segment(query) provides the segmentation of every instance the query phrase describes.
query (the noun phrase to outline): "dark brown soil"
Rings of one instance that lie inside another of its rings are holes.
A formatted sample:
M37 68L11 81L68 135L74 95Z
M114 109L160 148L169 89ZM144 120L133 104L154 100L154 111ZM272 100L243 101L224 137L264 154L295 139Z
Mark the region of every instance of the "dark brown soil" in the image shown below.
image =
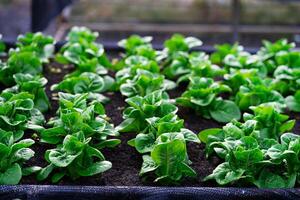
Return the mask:
M101 175L97 175L92 177L84 177L74 181L66 177L62 181L57 184L62 185L96 185L119 186L139 186L144 185L159 186L153 182L153 178L149 177L147 180L138 176L142 162L142 156L134 150L135 149L127 145L127 141L134 137L134 134L124 133L119 136L122 142L118 147L111 149L104 149L103 153L107 159L112 162L113 167ZM210 159L206 159L204 153L204 144L198 144L190 143L188 146L189 157L192 162L192 168L197 172L198 177L194 179L188 179L183 181L179 186L202 186L206 187L213 186L218 186L213 182L201 182L202 178L210 174L221 161L216 157L211 157ZM72 70L72 66L63 66L52 61L50 65L45 66L44 76L49 80L46 89L48 95L51 100L52 108L45 116L47 120L55 115L58 105L54 95L50 90L50 86L61 81L64 75ZM207 128L217 127L221 127L222 125L211 120L204 119L200 116L196 115L192 110L183 107L179 107L178 115L185 120L185 126L196 133ZM113 124L117 125L122 122L122 111L126 105L122 96L119 92L114 93L108 93L105 95L112 100L106 105L106 111ZM37 138L35 143L32 148L37 154L26 164L31 165L35 165L43 167L47 165L47 163L44 159L44 154L47 149L53 148L56 146L40 143L39 143ZM41 182L37 182L34 176L30 176L22 178L21 184L50 184L52 183L48 180ZM178 97L184 91L186 86L181 86L175 90L169 92L170 97L173 98ZM296 118L298 123L300 120L299 114L291 113L291 118ZM300 133L300 123L296 124L295 133ZM27 133L28 137L32 137L32 133Z

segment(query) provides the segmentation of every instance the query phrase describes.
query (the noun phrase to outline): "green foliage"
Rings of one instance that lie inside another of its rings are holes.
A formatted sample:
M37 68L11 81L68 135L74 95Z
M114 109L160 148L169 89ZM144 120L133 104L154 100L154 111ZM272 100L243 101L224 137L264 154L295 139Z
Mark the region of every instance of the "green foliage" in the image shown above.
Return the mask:
M240 87L240 86L245 85L248 83L248 80L254 77L257 77L258 70L256 69L230 69L228 73L224 75L224 79L225 79L224 83L229 86L232 90L233 94L236 94L238 91Z
M289 109L290 110L296 112L300 112L300 90L296 91L296 92L294 96L290 96L286 97L285 102L287 106Z
M248 110L250 106L256 106L263 103L274 102L276 102L284 104L284 99L280 93L274 90L270 87L267 79L262 79L258 77L252 77L251 79L247 79L247 83L243 85L241 85L238 92L236 93L235 100L236 103L242 111L244 111Z
M259 133L258 137L261 138L278 139L282 133L284 133L288 131L291 131L295 124L295 120L288 120L289 116L280 113L281 110L276 107L276 105L269 104L264 104L254 107L250 107L250 108L253 112L253 114L245 113L243 117L245 121L252 120L256 121L256 128L259 129Z
M131 97L126 99L126 102L130 105L123 111L123 115L124 121L116 128L121 132L139 132L144 130L148 125L147 120L148 118L157 117L159 118L171 113L177 113L177 107L170 102L168 95L164 92L160 90L157 90L143 97L141 96L137 96Z
M122 69L116 72L116 76L115 74L117 88L120 87L121 84L125 83L128 79L132 79L137 75L137 71L140 70L146 70L153 73L157 74L160 72L160 68L157 62L149 59L145 57L136 55L133 55L126 58L125 57L124 64L127 66Z
M261 188L287 188L294 187L300 168L298 167L299 163L300 137L292 133L285 133L292 129L295 123L294 119L288 121L288 116L279 113L278 109L271 105L262 105L252 108L254 114L245 114L244 118L246 122L242 123L234 120L221 129L208 129L199 133L199 137L201 141L206 143L206 152L208 157L215 152L224 162L217 166L211 175L207 176L204 180L214 179L219 185L231 184L236 182L245 183L251 183Z
M67 176L74 180L82 176L92 176L104 172L111 168L112 164L108 161L106 161L100 150L106 147L112 148L119 144L121 140L110 138L119 134L114 128L113 125L107 122L104 107L97 101L93 101L88 104L87 101L88 94L77 94L59 93L59 108L57 117L51 119L47 124L53 127L40 130L41 142L52 144L57 144L57 147L46 151L45 156L46 161L49 163L46 167L42 168L37 175L37 180L45 180L51 173L52 175L51 181L54 183L59 182L63 177Z
M145 96L157 90L168 90L172 89L176 87L175 83L169 80L164 79L164 76L159 74L155 74L146 70L144 70L138 69L135 76L131 79L127 79L125 83L123 83L120 87L120 91L124 96L131 97L137 95L141 96Z
M0 127L5 131L9 131L13 132L13 141L17 141L21 139L24 134L24 130L29 129L37 130L40 129L44 122L44 117L38 109L34 108L33 95L26 92L22 92L15 94L9 92L5 92L0 95Z
M186 140L182 130L181 132L164 133L158 137L153 148L150 155L143 155L143 164L140 173L142 175L149 172L154 171L157 177L155 181L166 183L170 183L174 184L180 180L184 177L196 177L196 172L189 166L190 162L187 155Z
M144 37L141 37L137 35L133 35L128 38L120 41L118 43L119 46L125 49L126 53L128 56L132 55L136 55L143 56L149 58L153 58L153 53L155 57L155 52L152 48L152 46L150 42L152 41L152 37L148 36ZM144 55L151 55L150 57Z
M169 103L167 97L160 97L163 95L161 91L156 91L145 97L145 101L138 96L127 99L127 101L131 107L124 111L125 121L118 127L124 131L133 131L138 132L137 136L128 142L131 146L135 147L138 152L147 155L143 155L143 164L140 171L140 176L150 172L155 172L157 178L154 180L162 183L173 184L180 181L185 177L195 177L196 173L193 169L189 167L190 162L187 155L186 142L200 142L196 135L192 132L184 128L184 123L176 114L177 108L173 105ZM161 98L165 98L162 102L158 102ZM126 116L126 112L131 113Z
M36 56L34 52L15 52L10 55L10 56L7 62L8 63L0 63L0 82L5 85L7 86L11 86L15 84L14 80L13 75L17 74L17 73L30 74L34 76L40 74L42 71L42 65L40 59Z
M28 147L33 146L34 141L30 139L25 139L17 141L15 137L15 133L11 131L6 131L0 128L0 154L1 158L0 163L0 185L11 185L18 184L23 176L34 172L40 169L39 167L29 167L27 168L23 167L24 162L25 162L34 156L34 151Z
M239 109L235 103L228 100L224 100L220 97L217 96L224 92L231 92L231 90L228 86L223 84L219 82L214 82L214 80L210 78L190 77L190 83L187 90L180 97L175 100L179 105L192 108L193 109L202 116L206 118L212 118L219 122L228 122L234 119L240 119L240 113Z
M114 129L113 125L108 123L104 108L100 102L94 101L88 104L87 101L88 94L75 94L75 95L64 93L59 93L59 102L60 106L57 117L51 119L51 120L47 123L53 127L48 128L41 131L41 142L52 144L60 144L67 135L71 135L80 131L84 134L85 138L91 137L92 142L93 142L92 146L100 148L107 146L111 147L116 145L120 143L120 141L116 139L108 139L108 137L113 136L117 136L118 132Z
M86 138L85 134L81 131L80 131L65 136L62 144L57 146L55 149L47 150L45 154L45 158L49 164L38 172L37 179L41 181L47 178L51 173L52 175L51 181L54 183L58 182L65 176L67 176L74 180L82 176L92 176L106 171L111 168L112 164L108 161L106 161L102 153L96 148L90 146L91 138Z
M17 43L16 42L17 48L15 51L20 52L34 52L41 62L45 63L49 62L49 58L53 55L55 48L54 43L55 43L54 39L50 36L46 36L39 32L35 33L27 33L23 35L18 36Z
M45 90L45 86L47 83L47 79L43 77L37 76L33 76L29 74L25 74L19 73L13 76L16 83L16 85L10 88L5 89L2 93L12 93L16 94L22 92L26 92L32 95L33 96L34 106L36 108L42 112L46 112L50 107L50 103L46 93Z
M85 72L77 76L73 75L74 76L65 76L64 79L60 83L52 85L51 89L57 91L61 91L73 94L79 94L88 93L89 95L89 99L92 100L97 100L101 102L107 102L108 98L99 93L102 93L108 91L111 89L114 83L114 79L109 76L103 76L103 77L95 73L89 72Z
M193 52L189 54L186 52L179 52L179 53L175 55L171 62L167 65L167 63L164 67L163 73L169 78L172 79L178 78L178 82L187 81L192 76L209 77L213 78L224 74L224 70L218 67L217 65L213 65L209 59L209 56L202 52Z
M257 55L251 55L250 53L246 52L242 52L237 55L234 55L230 54L225 57L223 61L224 63L225 68L227 68L227 70L234 68L235 69L257 69L258 71L259 76L264 77L267 75L268 71L267 67L265 65L262 61L260 57Z
M271 83L271 88L279 92L283 95L287 95L293 93L298 90L300 89L300 68L290 68L284 65L280 65L282 66L277 67L275 71L274 72L274 78Z
M67 37L67 43L61 48L59 52L56 56L57 61L64 64L69 63L74 64L77 70L73 73L88 72L101 72L106 71L105 67L106 68L112 67L110 62L105 54L103 46L95 41L99 33L94 32L84 27L73 27L69 33Z
M215 64L222 65L224 64L224 60L227 55L231 55L236 56L243 52L244 48L237 43L236 43L232 45L228 44L218 45L215 46L216 51L213 53L212 53L210 58L211 62Z
M202 41L194 37L185 37L182 35L178 34L174 34L171 38L165 41L164 44L165 48L164 51L166 51L169 56L171 56L179 52L187 52L192 49L192 48L197 47L202 45Z

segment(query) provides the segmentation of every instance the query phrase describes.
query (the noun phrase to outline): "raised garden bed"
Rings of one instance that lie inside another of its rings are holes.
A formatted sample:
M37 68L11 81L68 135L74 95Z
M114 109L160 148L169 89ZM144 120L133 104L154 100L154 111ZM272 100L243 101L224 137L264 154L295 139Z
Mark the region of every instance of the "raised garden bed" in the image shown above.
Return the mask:
M161 182L152 182L157 178L155 174L140 177L139 174L143 162L142 155L133 147L127 144L130 140L136 137L138 131L128 131L128 133L122 133L117 137L122 142L114 148L105 148L101 150L106 159L111 162L112 168L102 173L91 176L83 177L78 177L75 181L67 176L64 177L55 184L60 186L48 186L53 184L49 177L41 181L37 181L36 174L21 177L20 186L1 186L0 189L3 198L38 199L68 199L75 195L80 199L152 199L156 198L167 199L193 199L197 198L216 199L291 199L300 198L300 191L296 189L264 190L244 187L253 187L249 182L235 181L227 188L222 188L213 180L203 182L203 179L213 172L218 165L225 161L214 154L207 158L205 154L205 143L187 143L187 152L191 162L190 167L197 173L196 177L189 178L187 177L177 181ZM59 63L52 58L49 63L43 63L43 75L48 81L45 87L46 94L50 100L51 109L43 114L47 121L58 114L55 112L59 109L58 99L56 95L57 91L51 91L50 87L54 84L61 82L66 74L72 73L76 68L76 64L72 63L64 64ZM211 128L222 128L226 123L216 122L224 119L212 116L209 118L216 118L216 120L212 119L206 119L201 116L201 112L196 114L195 109L182 106L179 102L177 114L179 118L184 120L184 127L196 133ZM121 90L122 94L118 91L103 92L102 94L110 99L105 105L105 110L110 122L116 126L123 122L122 111L127 107L126 98L131 95L131 91L127 93ZM26 130L23 139L34 139L36 143L30 147L35 153L34 157L27 161L24 166L35 166L46 167L48 163L44 158L46 150L53 149L55 145L41 142L42 137L38 131ZM181 96L190 87L185 80L175 88L167 91L171 99L175 99ZM300 133L300 114L287 110L285 114L296 120L295 125L291 131L296 134ZM106 51L110 59L117 58L122 59L122 55ZM108 74L114 77L117 69L113 67L109 70ZM225 99L229 99L228 94L220 94ZM3 56L1 60L6 63L8 57ZM172 77L173 76L165 72L166 76ZM2 89L8 88L2 85ZM56 60L63 61L57 57ZM173 186L167 188L163 186ZM173 75L177 78L178 74Z

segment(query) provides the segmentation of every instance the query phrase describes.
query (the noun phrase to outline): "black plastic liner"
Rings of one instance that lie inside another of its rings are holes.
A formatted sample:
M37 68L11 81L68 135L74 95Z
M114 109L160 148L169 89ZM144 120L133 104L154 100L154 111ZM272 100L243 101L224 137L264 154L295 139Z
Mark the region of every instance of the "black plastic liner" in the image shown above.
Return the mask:
M267 190L252 188L201 188L189 187L185 188L181 187L135 187L91 186L61 186L43 185L39 186L31 185L19 185L15 186L0 186L0 200L14 200L18 199L23 200L193 200L197 199L210 200L265 200L269 199L272 200L276 199L283 200L291 200L300 199L300 189L283 189Z

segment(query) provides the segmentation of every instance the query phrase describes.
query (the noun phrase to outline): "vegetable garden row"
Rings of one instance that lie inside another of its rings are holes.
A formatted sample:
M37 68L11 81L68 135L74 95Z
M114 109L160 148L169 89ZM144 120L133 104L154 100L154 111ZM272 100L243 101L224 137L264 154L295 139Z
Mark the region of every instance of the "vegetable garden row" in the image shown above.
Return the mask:
M115 168L110 159L124 159L113 153L116 149L130 146L139 158L139 174L133 172L132 176L140 176L141 181L147 183L155 181L154 185L188 185L186 181L198 179L201 184L256 186L260 188L293 188L300 182L300 142L299 129L294 129L300 110L300 52L294 50L295 45L284 39L272 43L265 40L257 54L251 54L245 51L241 45L216 45L216 51L210 55L192 49L202 45L201 41L193 37L186 37L176 34L164 42L164 50L159 51L152 48L151 37L132 36L119 42L119 46L126 49L118 59L111 59L106 54L102 45L96 42L98 34L83 27L73 27L66 38L66 42L57 53L54 52L55 42L53 38L39 33L22 35L17 39L16 47L5 53L5 46L0 41L0 51L3 55L0 64L0 81L2 89L0 96L0 184L17 184L30 177L35 184L48 182L60 183L66 178L78 183L84 177L101 176ZM195 159L212 164L214 169L206 173L204 178L200 177L192 162ZM48 83L44 75L46 66L51 70L50 76L57 76L62 70L69 72L58 82ZM111 110L114 100L121 101L125 100L124 108ZM109 117L122 112L122 123L117 123ZM193 131L188 129L191 117L197 128ZM42 166L32 165L31 160L44 160ZM124 169L127 162L137 157L129 156L122 162ZM199 143L203 151L191 154L199 149ZM181 113L185 109L193 112ZM51 92L47 90L50 84ZM58 65L58 69L51 66Z

